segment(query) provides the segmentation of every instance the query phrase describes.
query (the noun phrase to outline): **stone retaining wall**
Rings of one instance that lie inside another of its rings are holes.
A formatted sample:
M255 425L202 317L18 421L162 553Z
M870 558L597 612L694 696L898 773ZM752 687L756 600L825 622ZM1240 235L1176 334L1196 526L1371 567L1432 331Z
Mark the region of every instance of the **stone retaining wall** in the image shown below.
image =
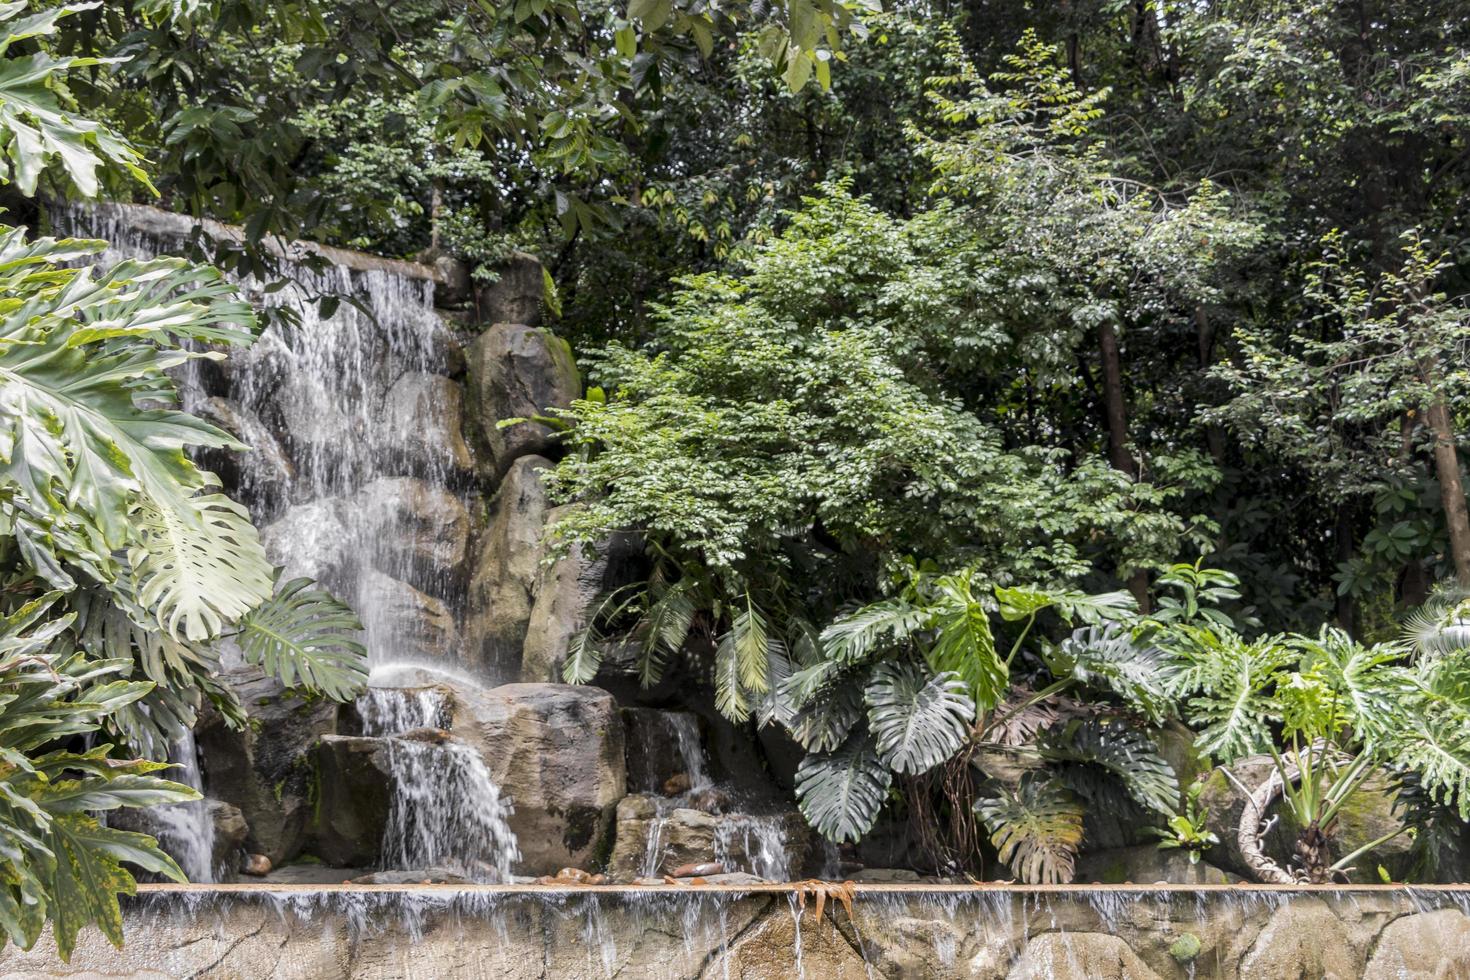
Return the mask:
M297 887L278 891L152 888L127 905L128 946L119 953L93 931L84 935L69 965L60 964L46 936L33 952L0 951L0 979L45 977L220 978L599 978L789 978L943 977L1150 980L1157 978L1470 978L1470 892L1440 889L1371 888L1299 890L1230 887L1189 889L860 887L851 914L830 900L819 923L812 895L803 904L788 885L740 892L705 889L574 890L478 887Z

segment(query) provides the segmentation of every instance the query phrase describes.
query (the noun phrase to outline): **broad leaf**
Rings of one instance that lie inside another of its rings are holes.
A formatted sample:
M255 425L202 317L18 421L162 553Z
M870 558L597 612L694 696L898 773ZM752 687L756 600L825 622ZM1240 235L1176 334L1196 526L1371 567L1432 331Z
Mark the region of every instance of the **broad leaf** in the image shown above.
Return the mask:
M1147 733L1120 720L1093 717L1074 721L1047 732L1041 743L1042 756L1048 760L1093 765L1106 770L1113 779L1122 783L1135 800L1160 814L1174 815L1179 803L1179 784L1173 768L1159 753L1156 744Z
M1058 884L1070 882L1075 874L1075 861L1083 836L1083 810L1074 797L1056 781L1025 779L1017 792L1000 786L994 794L977 801L975 808L990 834L999 856L1023 882L1031 884Z
M893 776L879 758L870 741L863 735L855 735L834 752L808 755L799 766L796 775L796 792L800 808L810 825L826 838L838 843L858 841L874 824L885 802Z
M247 662L257 664L287 687L304 686L337 701L349 700L362 692L367 680L366 650L358 638L363 627L352 610L326 592L313 588L310 579L298 578L280 585L275 595L242 618L236 639Z
M974 704L967 695L967 686L952 674L931 675L913 664L887 663L875 668L866 689L869 727L875 737L877 750L883 762L898 772L913 774L925 772L949 758L963 746L969 734L969 724L975 716Z

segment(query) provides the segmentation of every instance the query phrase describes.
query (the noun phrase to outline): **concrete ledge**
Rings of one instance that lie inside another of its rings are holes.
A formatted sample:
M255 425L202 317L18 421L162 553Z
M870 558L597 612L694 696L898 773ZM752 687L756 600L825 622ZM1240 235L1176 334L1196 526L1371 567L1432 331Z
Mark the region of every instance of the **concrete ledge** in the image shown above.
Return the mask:
M606 978L867 980L877 978L969 977L990 980L1238 980L1285 977L1470 979L1470 890L1439 886L1282 887L1245 885L1190 888L1158 885L1048 886L858 884L850 909L832 898L821 904L801 882L746 886L243 885L148 885L123 905L128 944L116 951L94 930L83 932L70 963L61 963L47 934L32 951L0 950L0 978L322 978L493 977L499 980L545 980Z

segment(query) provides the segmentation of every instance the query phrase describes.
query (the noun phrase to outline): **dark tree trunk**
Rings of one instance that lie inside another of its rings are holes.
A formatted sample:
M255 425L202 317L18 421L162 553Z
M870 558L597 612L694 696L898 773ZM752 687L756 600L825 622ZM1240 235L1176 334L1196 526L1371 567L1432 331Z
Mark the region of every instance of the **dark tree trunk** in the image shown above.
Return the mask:
M1426 419L1434 438L1434 456L1445 519L1450 541L1450 550L1458 584L1470 587L1470 513L1467 508L1463 483L1459 466L1453 421L1447 404L1442 394L1434 392L1426 412ZM1420 359L1420 375L1426 384L1433 388L1437 381L1437 367L1428 357Z
M1124 399L1121 362L1117 334L1111 322L1105 321L1099 328L1100 357L1102 372L1105 414L1109 440L1109 460L1114 468L1136 479L1138 475L1137 463L1129 450L1126 409ZM1145 612L1149 611L1148 572L1139 570L1128 578L1128 589L1135 597L1141 610Z
M1340 565L1344 565L1354 557L1356 550L1354 526L1350 509L1347 504L1338 504L1334 533L1337 559ZM1339 593L1336 602L1336 618L1339 627L1351 635L1356 635L1356 603L1351 595Z

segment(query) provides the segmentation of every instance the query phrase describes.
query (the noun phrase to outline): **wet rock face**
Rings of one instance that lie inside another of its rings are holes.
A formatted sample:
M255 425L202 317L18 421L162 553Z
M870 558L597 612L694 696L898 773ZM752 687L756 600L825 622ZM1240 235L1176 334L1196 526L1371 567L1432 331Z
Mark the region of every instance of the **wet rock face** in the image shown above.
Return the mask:
M378 862L389 814L393 789L391 761L385 739L376 737L325 735L321 740L316 755L318 778L318 801L313 843L315 854L329 864L343 867L372 866Z
M553 464L542 456L523 456L513 463L489 505L489 522L478 538L470 572L461 655L466 668L483 676L510 679L517 678L535 598L546 518L550 504L539 473Z
M550 875L565 867L591 867L609 834L614 808L625 792L623 729L613 696L596 688L551 684L511 684L485 691L458 691L451 728L455 734L480 752L496 783L511 800L515 810L509 822L519 844L522 861L513 869L520 875Z
M632 572L642 551L642 540L634 534L618 533L592 547L574 543L565 555L549 563L541 560L522 651L520 677L523 682L560 681L562 667L573 636L584 628L600 597L612 589L633 579ZM551 527L576 505L565 505L547 512L546 525ZM616 669L612 663L605 663L606 669Z
M682 867L716 863L725 871L753 873L772 881L800 878L810 844L810 833L797 812L757 816L736 812L711 813L688 806L673 806L652 796L637 794L625 798L617 805L615 838L607 869L614 880L630 881L643 876L675 874Z
M386 660L443 662L458 645L458 629L455 618L445 602L418 590L406 583L375 571L364 576L354 606L370 635L372 645Z
M494 487L517 458L528 455L551 455L557 443L553 429L532 421L499 428L500 421L547 415L550 408L567 406L581 394L581 383L569 345L549 331L512 321L494 323L467 350L466 405L482 483Z
M320 738L336 731L337 706L329 701L304 699L287 691L255 668L242 668L225 676L252 720L241 730L230 729L218 715L207 716L195 733L208 795L237 809L249 831L242 843L248 850L266 855L277 866L300 852L308 836L312 814L313 753Z
M1184 852L1177 850L1164 851L1153 845L1139 845L1084 853L1078 862L1074 881L1080 884L1118 884L1122 883L1149 884L1163 882L1175 884L1224 884L1240 879L1203 860L1192 864Z
M445 478L456 479L469 475L474 469L474 459L463 437L463 415L462 390L458 384L445 376L420 372L408 372L395 381L386 394L382 414L397 423L396 428L404 437L388 448L406 472L433 472L443 469Z
M470 517L461 499L446 490L414 477L382 478L368 483L349 500L352 519L357 523L367 559L421 591L444 598L456 594L463 578L471 527Z

